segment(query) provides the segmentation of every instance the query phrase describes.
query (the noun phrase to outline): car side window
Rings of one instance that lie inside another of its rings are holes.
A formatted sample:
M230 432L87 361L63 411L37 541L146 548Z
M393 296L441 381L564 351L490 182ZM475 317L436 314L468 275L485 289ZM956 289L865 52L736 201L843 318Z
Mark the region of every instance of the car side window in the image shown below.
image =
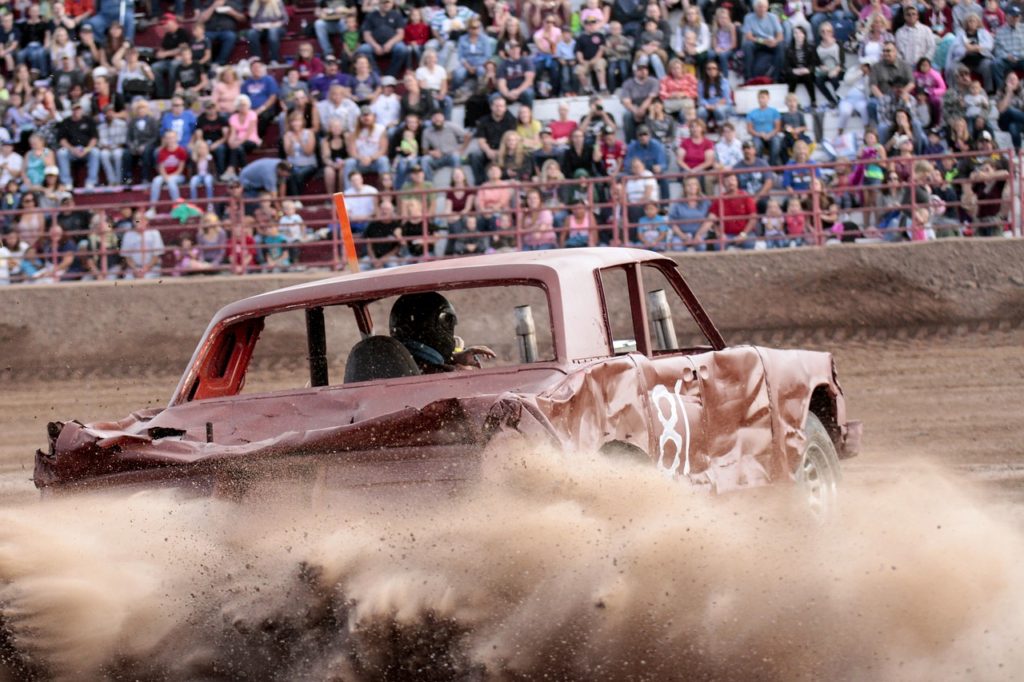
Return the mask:
M652 348L654 352L668 352L699 348L710 345L708 340L692 315L686 304L662 269L652 264L646 264L641 270Z
M637 344L629 293L628 275L626 270L619 267L605 269L600 271L601 282L609 328L611 335L612 352L617 355L637 351Z

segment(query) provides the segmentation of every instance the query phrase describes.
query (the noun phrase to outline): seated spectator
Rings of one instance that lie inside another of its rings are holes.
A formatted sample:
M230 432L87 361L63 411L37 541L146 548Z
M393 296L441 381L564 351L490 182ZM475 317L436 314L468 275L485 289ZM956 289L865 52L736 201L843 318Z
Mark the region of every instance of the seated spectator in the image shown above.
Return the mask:
M350 80L350 89L354 100L360 106L372 104L381 92L380 79L372 70L369 57L364 54L358 54L354 61L354 72Z
M687 124L696 116L696 101L698 94L698 83L693 74L685 70L682 61L675 58L669 61L669 74L659 82L659 99L662 103L666 112L673 115L678 115L680 120ZM707 113L703 118L707 121Z
M124 118L116 116L112 104L108 104L103 111L101 122L97 128L100 162L104 170L107 185L115 186L120 185L124 182L124 158L128 135L128 123Z
M730 69L730 59L737 49L739 45L737 34L736 25L731 18L727 7L718 7L715 11L712 26L708 27L711 35L711 53L708 57L713 57L718 63L720 73L727 76Z
M994 41L992 35L983 25L982 18L974 14L968 14L963 21L962 28L956 32L956 40L949 54L947 65L947 73L951 74L957 65L961 64L966 66L974 73L980 73L986 92L994 92L995 88L993 80L993 53Z
M273 67L281 66L281 40L285 33L288 17L282 0L253 0L249 7L249 16L250 28L247 33L250 55L265 61L267 56L263 46L264 41L269 47L269 58Z
M800 140L810 144L812 141L809 135L805 114L800 110L799 101L795 93L788 93L785 100L787 108L786 112L781 114L780 118L784 140L783 149L783 155L787 160L795 143Z
M527 182L531 180L534 172L531 155L522 143L522 138L514 131L508 131L504 135L500 144L494 163L502 168L504 178L513 182Z
M743 151L741 141L736 137L734 125L730 122L725 122L722 127L722 132L721 136L714 146L716 163L716 167L720 169L731 169L743 160Z
M482 232L476 215L467 215L464 219L455 224L451 232L452 252L456 255L476 255L489 252L492 240Z
M540 137L541 147L532 153L532 164L535 169L542 169L547 162L551 161L560 167L563 155L562 150L554 145L553 137L549 127L546 126L541 129Z
M220 65L229 64L231 54L238 39L242 24L246 21L245 8L242 0L198 0L201 10L198 17L198 21L204 24L206 34L210 41L214 54L213 63Z
M652 102L645 125L650 132L652 140L660 143L665 148L666 152L676 144L676 135L677 127L675 118L666 114L664 103L661 99L657 99ZM668 170L667 163L664 170Z
M43 186L46 167L57 168L56 156L52 150L46 147L45 139L40 134L32 134L29 138L29 150L25 153L23 165L27 188L34 191Z
M151 116L148 102L141 98L133 106L133 114L129 121L126 146L127 158L125 165L127 179L131 180L132 170L137 167L141 167L141 178L143 182L149 182L153 173L156 149L161 136L160 125L156 119Z
M42 283L54 283L62 281L72 281L81 278L83 267L80 260L77 256L77 239L67 234L60 224L53 222L50 227L46 236L38 241L35 250L41 264L39 271L35 274L34 281Z
M435 172L438 168L447 167L458 167L461 162L461 157L469 143L469 137L465 130L445 119L444 113L438 110L434 112L431 118L431 124L425 128L422 134L423 145L421 149L422 157L418 160L424 170L426 179L433 182Z
M302 82L308 84L314 78L324 73L325 67L324 63L314 53L313 43L305 42L299 45L297 54L290 67L297 71L298 75Z
M267 74L266 65L257 60L250 63L251 76L243 81L241 88L242 94L248 97L251 107L257 118L257 131L260 138L264 136L267 128L277 115L280 110L278 103L279 88L275 79Z
M484 76L484 64L494 56L496 46L494 39L484 33L479 17L468 20L468 31L458 38L456 51L457 57L457 64L452 74L452 88L457 91L456 99L463 101L468 97L469 91L463 89L469 79L476 81Z
M14 25L14 16L12 12L5 12L0 15L0 62L3 66L4 73L10 74L14 72L16 67L16 57L18 50L18 42L20 35Z
M215 162L208 143L201 137L196 139L192 146L191 156L194 170L189 182L190 197L193 202L198 200L199 187L203 185L206 189L207 200L212 200L214 196L214 182ZM212 204L208 204L207 211L213 211Z
M733 167L737 178L737 186L751 196L755 198L758 211L763 211L767 198L775 185L776 177L765 160L757 155L757 144L752 140L747 140L742 143L743 159Z
M77 249L82 267L82 280L114 280L118 278L122 269L118 238L111 226L109 218L105 212L101 211L92 214L89 227L89 233L78 242Z
M42 203L33 192L28 192L22 196L20 208L23 212L19 217L15 229L20 239L32 247L44 233L46 219L46 215L39 210ZM57 179L56 168L48 168L43 191L52 191L51 187L60 190L55 183ZM61 192L66 196L68 192Z
M747 249L755 248L757 234L758 212L754 198L740 188L737 175L732 173L724 175L721 196L712 203L709 216L716 219L714 229L718 236L725 240L727 248L736 247ZM697 234L701 238L705 235Z
M845 52L843 46L836 41L834 25L827 22L821 22L815 30L820 30L820 39L815 48L817 66L814 71L814 81L816 86L825 97L830 107L834 108L838 106L838 91L844 75L845 63ZM815 25L816 14L810 22Z
M569 144L569 139L572 132L576 129L579 124L575 121L569 118L570 107L567 101L563 100L558 103L558 119L548 122L545 126L550 130L553 144L557 146L565 146ZM596 100L600 104L600 98L591 98Z
M788 163L782 177L781 185L792 193L803 194L809 191L813 178L820 177L820 169L810 162L809 146L804 140L797 140L793 148L793 157Z
M777 17L768 11L768 0L753 0L753 12L748 13L744 18L741 31L743 35L742 47L744 58L745 81L749 81L756 77L765 76L771 73L775 79L780 79L784 73L784 58L785 50L783 28ZM770 56L770 71L760 64L758 58L762 53Z
M152 64L155 86L155 96L159 99L167 99L174 93L176 81L176 73L183 53L188 51L191 55L191 46L192 36L190 32L179 25L177 16L171 13L163 14L162 20L164 32L160 45L155 54L156 60Z
M609 33L605 41L605 58L607 62L607 82L609 90L613 91L630 79L634 38L624 33L622 24L618 21L614 20L608 24Z
M113 66L117 73L118 92L129 99L139 96L150 98L155 95L155 77L149 65L140 59L138 51L135 47L129 47L124 53L124 57L114 55Z
M659 95L659 81L649 76L649 61L644 57L640 57L633 66L634 75L623 84L620 93L622 103L626 110L623 123L626 141L632 141L635 137L635 130L636 126L644 123L651 104Z
M403 242L401 224L396 215L394 205L390 200L383 200L378 207L375 218L367 227L365 233L366 239L373 240L368 246L367 255L371 265L374 269L385 267L392 267L401 263L399 258Z
M475 214L476 204L476 191L470 187L464 170L457 165L452 172L450 186L446 191L445 196L449 212L448 221L450 225L465 221L468 217Z
M192 28L189 46L192 53L194 62L198 64L208 72L212 65L212 44L210 40L206 35L204 23L197 21Z
M408 19L404 28L403 41L409 50L409 63L414 64L420 62L423 53L427 46L431 36L431 27L423 21L423 9L413 6L408 9ZM435 10L432 14L432 18L445 13ZM449 49L446 41L446 50L445 57L447 57L447 49Z
M346 135L340 119L333 119L327 127L327 131L320 143L320 150L321 162L324 172L325 192L330 195L343 190L345 174L345 163L348 156Z
M72 166L87 165L86 189L92 189L97 185L100 160L99 152L96 147L98 142L98 133L94 122L83 115L82 104L74 103L72 110L72 115L58 125L58 141L60 148L57 153L57 159L60 170L61 183L70 188L74 185L71 173Z
M704 251L706 247L697 236L703 237L710 231L712 226L708 219L711 203L702 191L700 179L694 176L687 176L683 182L683 196L679 201L671 203L668 214L668 221L671 231L668 241L672 251L688 250Z
M679 149L677 153L677 162L681 171L685 173L695 173L710 181L710 176L705 174L714 169L716 162L714 144L706 135L706 125L699 119L695 119L689 124L690 136L681 140Z
M212 212L207 212L202 216L200 226L196 236L196 245L199 249L201 258L212 266L218 266L224 263L227 252L227 235L218 216Z
M228 168L220 180L227 181L237 177L237 170L246 164L246 157L262 143L258 131L257 115L250 107L249 97L241 94L238 99L236 112L228 118Z
M430 219L436 215L436 195L429 192L433 186L426 181L422 168L414 165L410 170L409 179L402 188L403 193L399 198L399 215L402 220L402 230L409 253L415 257L421 256L430 248L431 242L429 238L437 230L437 223ZM438 255L443 255L443 249L439 249ZM441 247L440 241L437 247Z
M195 114L185 106L185 102L182 97L176 96L171 101L170 111L165 111L161 119L160 130L161 136L169 131L174 131L180 144L187 146L191 143L192 136L196 129L197 121Z
M200 139L206 143L214 162L209 171L219 178L226 171L228 158L228 148L227 144L229 135L228 126L226 118L218 113L215 101L207 100L203 106L203 114L197 120L197 129L200 135L193 137L193 145Z
M221 70L213 86L212 97L217 106L218 113L224 116L230 116L236 110L238 98L241 93L241 82L234 68L229 67Z
M526 193L524 209L522 213L521 224L522 235L521 240L522 250L526 251L555 249L558 245L558 239L554 229L554 219L551 211L543 206L541 191L536 187L530 187Z
M638 158L643 162L644 167L656 175L660 175L668 170L668 159L666 150L659 140L654 139L648 126L643 124L637 128L637 139L629 143L626 149L624 160L624 167L631 168L633 159ZM663 199L668 197L668 185L667 180L659 181L661 195Z
M630 229L631 241L636 242L636 226L644 212L645 205L649 202L658 202L658 184L650 171L644 168L643 161L639 158L633 158L629 171L630 175L625 183L625 192L627 203L627 213Z
M22 19L16 25L19 49L16 55L16 61L20 63L26 63L43 78L48 77L50 68L47 48L54 28L53 23L41 17L41 4L33 3L28 6Z
M286 128L286 118L287 113L294 109L296 96L300 91L308 97L310 93L308 81L302 79L299 70L294 65L289 67L284 78L279 85L279 101L285 112L279 119L282 124L282 129Z
M372 61L385 56L391 57L387 74L396 77L405 71L409 57L409 47L403 42L405 21L401 13L395 9L393 0L379 0L377 9L366 14L361 27L363 43L357 50L357 54L366 54Z
M84 76L79 68L74 63L73 55L65 54L57 60L53 62L54 66L50 79L51 87L58 97L67 97L73 86L77 86L82 87L84 83Z
M655 251L661 252L669 250L670 240L672 231L665 217L659 213L657 202L651 201L644 204L643 213L638 220L637 231L640 245L644 248Z
M505 133L516 128L516 120L507 110L507 102L501 95L495 94L491 96L490 107L491 115L484 117L477 123L474 137L477 142L478 150L470 155L470 162L475 180L478 185L485 176L485 168L495 161L502 140Z
M781 116L777 109L769 106L769 91L762 89L757 93L758 107L747 113L747 131L751 138L757 146L758 154L762 156L768 153L772 165L780 165L784 140L781 134Z
M348 135L348 152L349 156L345 164L345 173L348 177L353 171L381 173L388 171L390 167L388 157L388 140L383 126L377 123L375 115L369 107L364 105L360 110L360 115L354 131Z
M453 103L452 98L448 95L449 85L447 71L438 64L438 53L428 48L423 54L421 66L415 72L415 77L420 87L433 102L432 108L442 110L446 118L450 119Z
M321 51L326 56L331 56L335 54L334 48L331 39L331 35L340 35L344 31L346 18L353 16L355 12L350 12L347 0L320 0L315 14L314 29Z
M175 96L180 96L190 103L199 101L201 95L210 91L210 85L204 68L194 61L191 50L186 49L181 52L180 62L173 79L172 91Z
M284 136L283 144L287 160L293 169L288 180L288 194L294 196L304 194L307 181L317 173L316 136L313 130L305 127L302 112L293 112L289 120L289 129Z
M391 76L385 76L380 79L381 93L370 106L376 115L378 123L384 126L390 135L399 123L401 119L401 99L396 93L397 80Z
M648 17L643 24L643 29L637 40L637 52L638 58L645 58L649 61L651 68L658 79L663 79L666 75L665 65L668 60L667 46L668 42L666 36L658 27L658 22Z
M376 212L378 192L375 187L365 184L362 173L354 169L348 176L348 184L344 191L346 207L349 215L351 229L357 233L363 233Z
M508 57L498 66L498 90L508 103L521 103L527 106L532 106L535 95L534 87L535 73L532 58L523 55L523 45L518 41L511 41L508 45Z
M481 183L476 195L476 204L480 215L481 229L485 231L495 231L499 222L499 217L510 213L513 208L515 193L511 185L502 179L502 168L494 163L487 166L485 182Z
M162 144L157 152L156 161L157 174L152 181L150 192L150 201L151 207L147 212L147 217L152 217L156 215L155 205L159 200L162 187L166 186L172 202L177 202L180 198L180 191L179 186L185 179L185 169L189 158L186 149L178 144L177 135L172 129L163 134Z
M326 100L318 102L317 106L321 128L326 128L333 119L340 121L346 133L354 131L360 115L360 108L349 98L345 96L345 92L342 86L336 84L331 86Z
M622 173L626 173L628 169L624 166L625 150L625 145L617 136L617 130L612 126L608 126L603 129L598 148L599 152L599 164L598 169L599 173L610 177Z
M583 129L578 128L570 134L570 143L563 154L562 163L563 176L574 178L581 172L588 178L597 175L598 164L601 158L598 146L586 140Z
M162 237L158 230L150 227L148 219L141 211L137 211L134 217L134 227L122 236L120 252L124 260L126 279L156 278L161 275L160 263L165 249Z
M99 67L93 74L93 91L90 97L89 111L95 114L102 112L110 105L114 114L127 120L126 101L122 95L113 91L109 77L105 72L105 67Z
M713 119L719 126L725 123L733 114L731 90L727 76L720 71L720 67L716 61L709 61L705 64L703 77L699 82L697 88L697 115L706 123Z

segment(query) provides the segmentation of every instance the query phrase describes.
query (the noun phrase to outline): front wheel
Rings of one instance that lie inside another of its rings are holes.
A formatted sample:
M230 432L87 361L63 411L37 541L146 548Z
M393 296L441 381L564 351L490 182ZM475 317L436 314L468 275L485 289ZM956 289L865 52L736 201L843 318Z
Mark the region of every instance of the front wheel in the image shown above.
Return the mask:
M835 512L838 494L838 485L841 479L838 457L833 442L824 426L815 414L809 412L805 425L805 446L795 471L796 484L805 499L813 517L823 523Z

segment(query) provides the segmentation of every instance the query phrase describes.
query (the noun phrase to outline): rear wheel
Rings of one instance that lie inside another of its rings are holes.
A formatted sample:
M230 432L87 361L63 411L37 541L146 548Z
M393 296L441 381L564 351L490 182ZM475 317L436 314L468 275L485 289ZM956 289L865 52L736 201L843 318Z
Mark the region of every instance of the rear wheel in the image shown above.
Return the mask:
M815 414L809 412L805 425L805 434L806 440L803 452L795 470L796 483L810 510L813 517L823 523L835 512L838 495L838 486L841 476L838 458L833 442L824 426Z

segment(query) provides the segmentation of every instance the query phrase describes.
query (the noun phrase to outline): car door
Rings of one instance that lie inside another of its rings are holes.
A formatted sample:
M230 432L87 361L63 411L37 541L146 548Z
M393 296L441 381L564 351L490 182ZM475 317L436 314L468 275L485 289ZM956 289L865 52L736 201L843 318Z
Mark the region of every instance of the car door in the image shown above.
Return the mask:
M684 348L651 348L656 335L648 325L645 283L641 281L639 271L634 265L601 270L601 281L608 319L611 345L616 354L629 354L637 369L648 425L648 453L666 476L691 476L707 468L706 420L697 367ZM686 327L685 321L680 320L678 325Z

